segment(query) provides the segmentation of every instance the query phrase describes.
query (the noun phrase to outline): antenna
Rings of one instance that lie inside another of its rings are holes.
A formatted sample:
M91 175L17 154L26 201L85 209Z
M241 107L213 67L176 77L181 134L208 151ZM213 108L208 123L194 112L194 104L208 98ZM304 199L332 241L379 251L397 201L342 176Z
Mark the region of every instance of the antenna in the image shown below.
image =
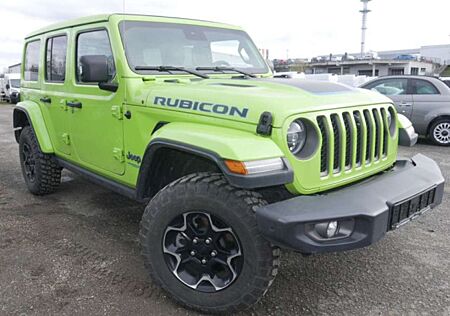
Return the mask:
M372 0L360 0L363 4L363 9L359 11L362 13L362 24L361 31L362 29L361 36L361 58L363 58L365 53L365 41L367 26L367 15L370 11L371 12L368 8L368 2Z

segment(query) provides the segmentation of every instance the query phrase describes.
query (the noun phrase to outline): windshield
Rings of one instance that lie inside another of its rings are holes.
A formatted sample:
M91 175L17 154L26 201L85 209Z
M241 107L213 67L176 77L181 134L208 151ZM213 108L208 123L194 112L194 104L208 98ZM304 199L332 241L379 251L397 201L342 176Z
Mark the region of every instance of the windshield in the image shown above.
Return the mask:
M20 88L20 79L10 79L10 83L11 87L16 88Z
M254 74L260 74L269 72L266 64L248 35L243 31L219 28L167 23L123 21L120 25L121 35L129 65L134 72L136 66L168 66L183 67L189 69L194 69L198 67L230 67L238 69ZM154 73L154 71L146 70L139 70L138 73Z

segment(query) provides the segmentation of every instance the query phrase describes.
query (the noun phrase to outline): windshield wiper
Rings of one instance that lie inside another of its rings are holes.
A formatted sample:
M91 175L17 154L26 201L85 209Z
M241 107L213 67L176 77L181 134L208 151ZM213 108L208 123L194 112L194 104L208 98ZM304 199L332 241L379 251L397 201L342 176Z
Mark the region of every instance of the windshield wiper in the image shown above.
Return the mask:
M211 71L220 72L233 71L244 75L252 78L256 78L257 77L253 74L233 67L221 67L218 66L214 67L197 67L196 70L201 71Z
M133 68L137 71L152 71L167 72L171 73L171 71L179 71L188 73L202 78L207 79L210 77L206 75L196 71L187 69L183 67L169 66L136 66Z

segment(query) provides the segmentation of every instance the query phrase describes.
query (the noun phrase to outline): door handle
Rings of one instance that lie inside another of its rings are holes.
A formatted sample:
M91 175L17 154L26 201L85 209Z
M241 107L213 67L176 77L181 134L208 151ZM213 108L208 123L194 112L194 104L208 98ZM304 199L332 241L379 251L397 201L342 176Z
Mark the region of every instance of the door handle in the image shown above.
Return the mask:
M49 97L42 97L44 98L40 98L40 101L44 103L49 103L50 105L51 101L51 98Z
M404 102L400 103L400 106L403 106L408 107L412 106L412 103L407 103Z
M68 107L76 108L80 108L81 110L82 106L82 103L77 101L67 101L66 104Z

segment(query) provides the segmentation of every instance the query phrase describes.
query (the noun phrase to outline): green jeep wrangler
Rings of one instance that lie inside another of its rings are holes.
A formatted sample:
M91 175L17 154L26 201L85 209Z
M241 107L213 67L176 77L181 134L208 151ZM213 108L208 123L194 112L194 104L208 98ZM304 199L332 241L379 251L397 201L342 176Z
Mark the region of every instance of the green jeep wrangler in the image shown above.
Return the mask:
M63 167L124 195L147 204L142 219L139 236L145 265L154 281L185 306L204 312L231 312L249 307L264 295L276 275L280 262L280 247L306 254L348 250L367 246L379 240L389 231L397 228L441 203L445 182L436 163L423 155L397 160L397 144L413 145L418 138L409 121L397 113L391 101L379 94L338 84L292 79L273 78L271 70L248 35L238 27L214 22L152 16L111 14L89 17L54 25L34 32L25 39L22 76L22 101L14 108L13 125L20 152L20 162L27 187L33 194L44 195L57 190Z

